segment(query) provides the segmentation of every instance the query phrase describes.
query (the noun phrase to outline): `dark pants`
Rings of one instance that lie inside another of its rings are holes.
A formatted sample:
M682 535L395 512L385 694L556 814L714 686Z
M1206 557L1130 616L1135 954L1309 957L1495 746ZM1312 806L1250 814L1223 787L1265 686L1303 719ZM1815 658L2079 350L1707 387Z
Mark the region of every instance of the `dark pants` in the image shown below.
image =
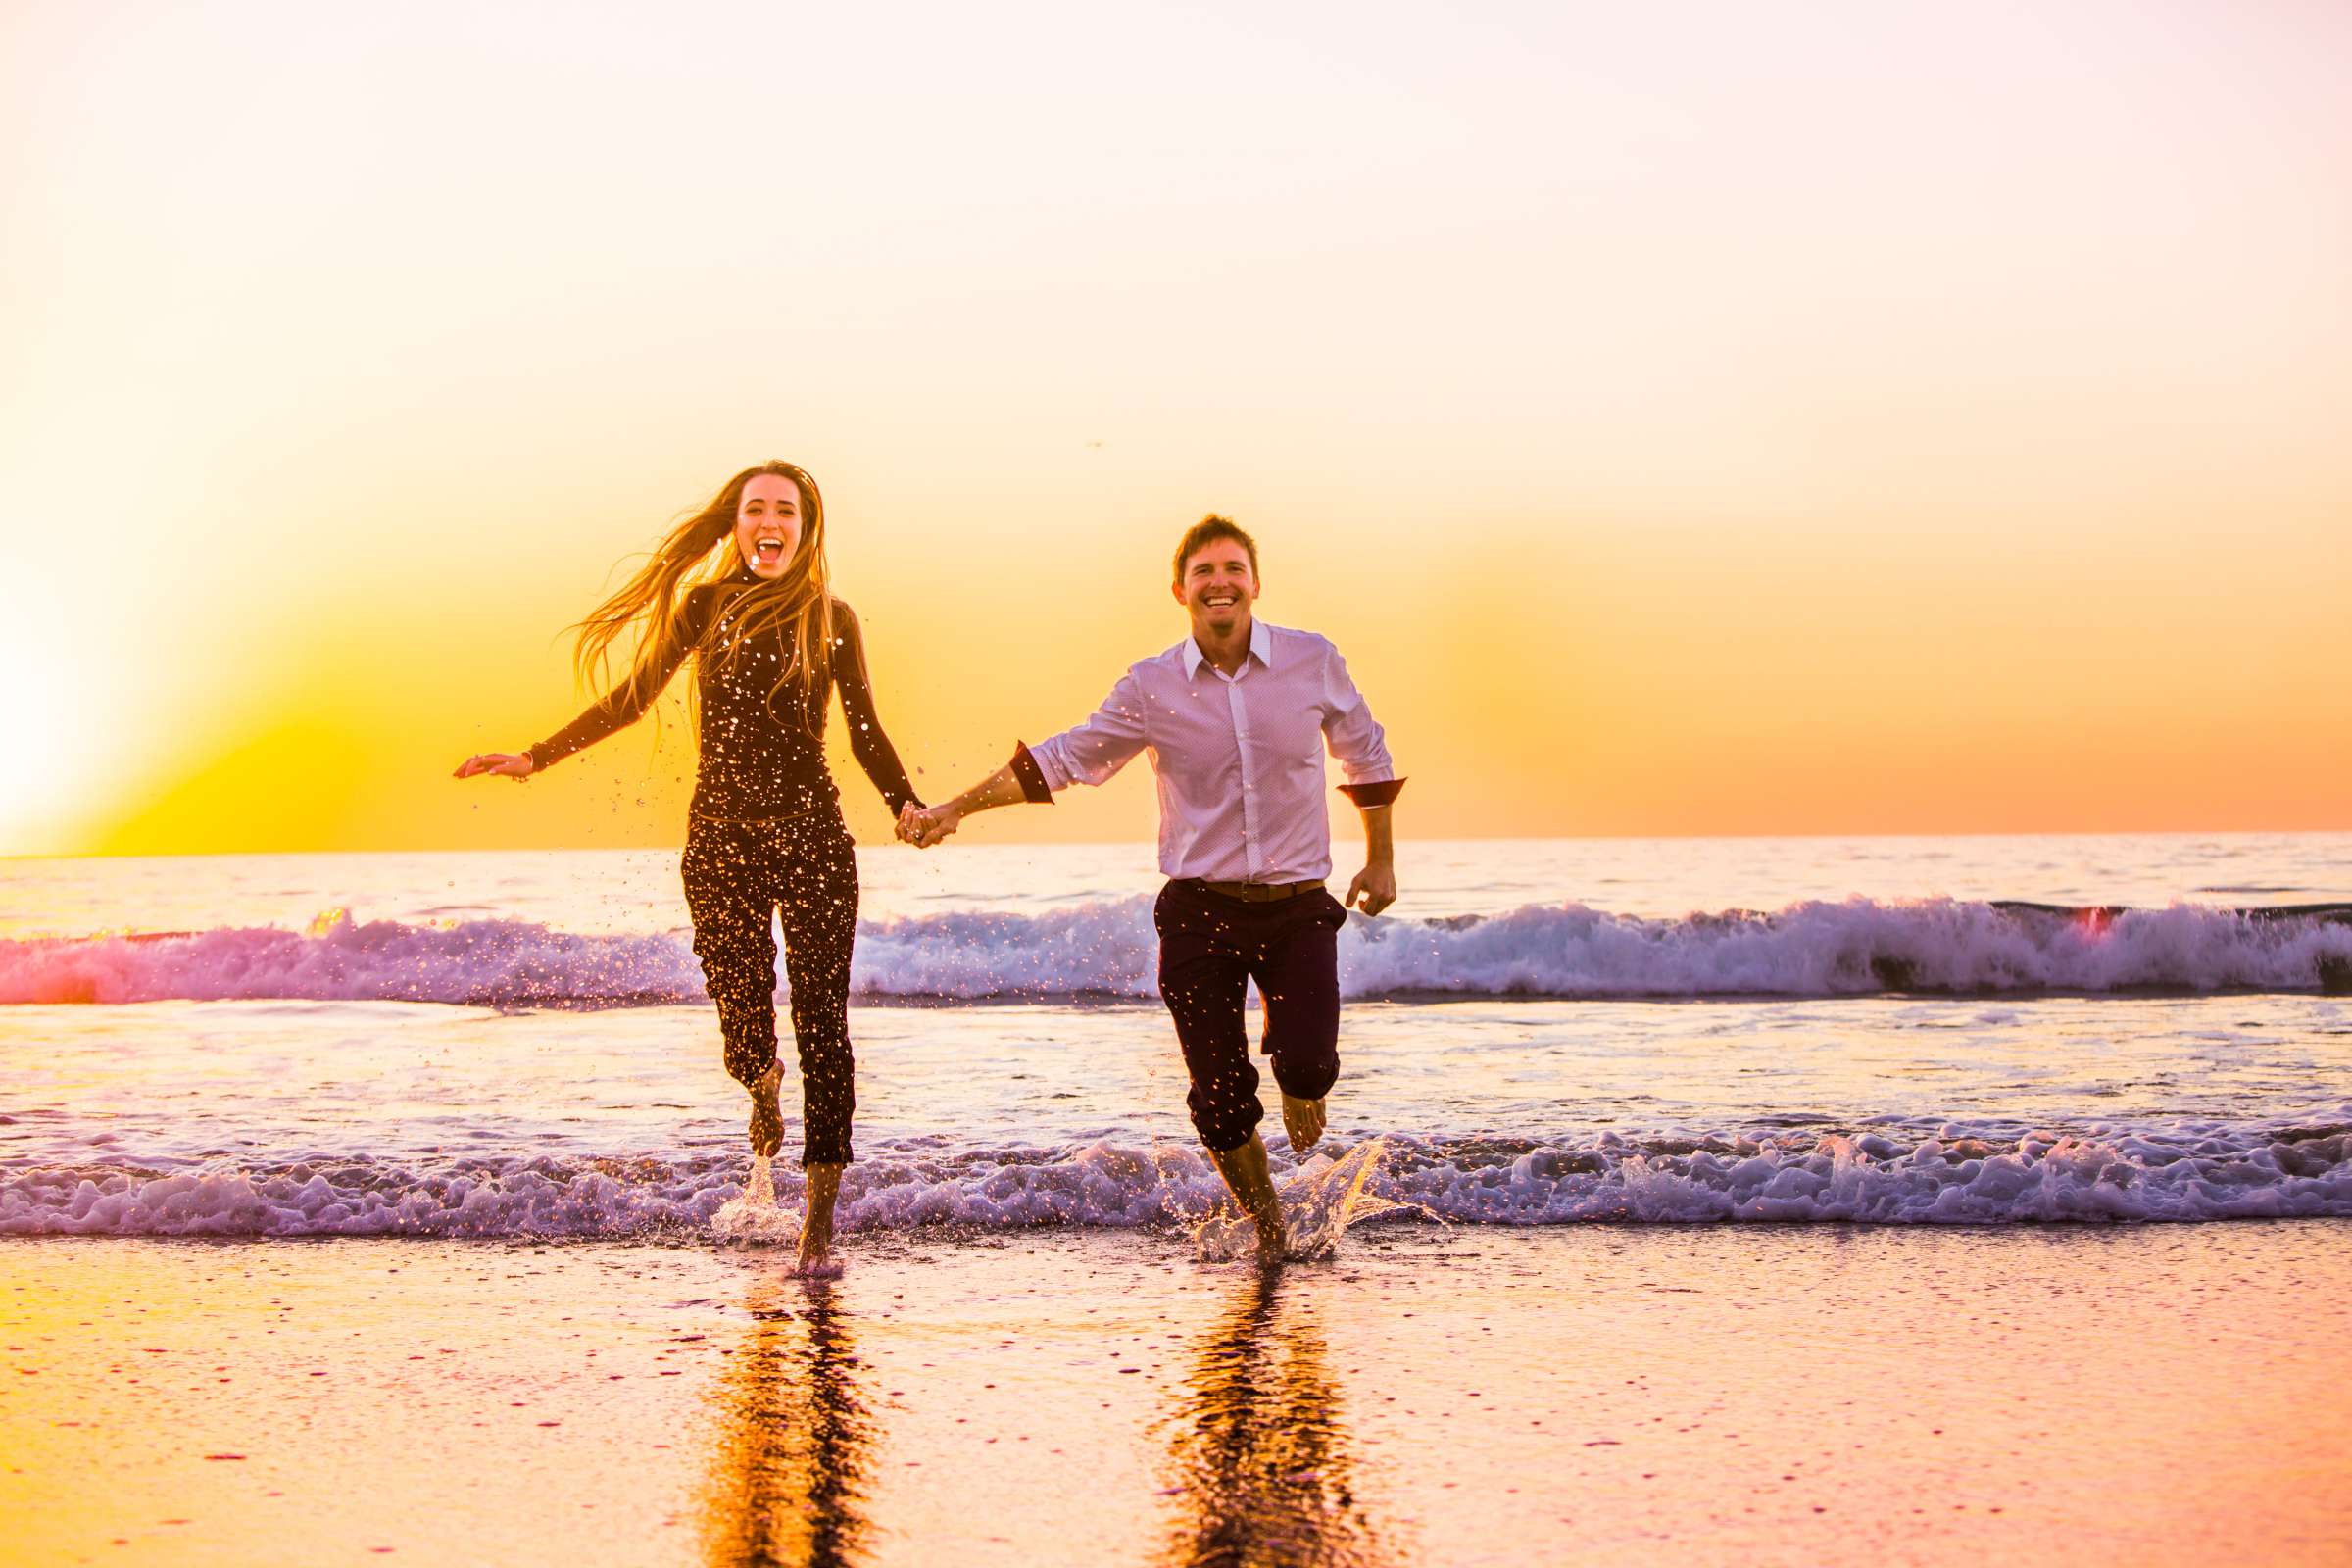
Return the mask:
M1339 1010L1336 940L1347 910L1325 890L1268 903L1249 903L1180 881L1170 881L1156 900L1153 919L1160 939L1159 987L1174 1021L1191 1081L1187 1104L1203 1145L1220 1152L1247 1143L1263 1115L1257 1097L1259 1075L1250 1059L1244 1016L1245 982L1254 978L1265 1005L1264 1049L1282 1092L1298 1099L1321 1099L1337 1080Z
M847 1028L849 985L859 891L852 842L836 806L756 824L693 819L681 867L697 954L721 1024L726 1070L748 1087L776 1060L776 955L770 917L780 910L804 1098L804 1163L849 1163L855 1096L853 1055Z

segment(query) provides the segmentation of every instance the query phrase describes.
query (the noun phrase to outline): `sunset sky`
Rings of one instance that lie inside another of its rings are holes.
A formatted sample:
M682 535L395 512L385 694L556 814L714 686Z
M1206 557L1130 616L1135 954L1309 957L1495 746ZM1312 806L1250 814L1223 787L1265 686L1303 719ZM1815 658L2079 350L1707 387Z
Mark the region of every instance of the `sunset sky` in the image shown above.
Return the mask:
M864 618L884 721L935 799L1090 710L1124 664L1183 635L1165 580L1175 535L1209 509L1240 518L1264 548L1262 616L1337 640L1409 774L1402 836L2352 828L2352 6L2307 3L1326 6L188 6L67 0L0 11L0 651L17 694L0 761L0 854L669 844L681 838L692 759L682 722L625 734L527 786L450 780L464 755L537 740L579 710L564 634L630 557L738 467L777 455L825 485L838 588ZM971 828L993 838L1148 838L1153 798L1142 763L1105 791ZM853 828L882 835L884 810L836 744Z

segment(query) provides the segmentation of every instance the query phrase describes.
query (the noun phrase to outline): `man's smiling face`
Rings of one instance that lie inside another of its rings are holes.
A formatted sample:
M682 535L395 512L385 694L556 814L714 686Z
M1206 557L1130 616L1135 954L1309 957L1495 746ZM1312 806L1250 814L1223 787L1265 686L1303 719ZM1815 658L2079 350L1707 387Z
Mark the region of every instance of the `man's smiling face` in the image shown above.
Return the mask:
M1208 541L1186 559L1182 575L1174 586L1175 595L1188 609L1196 636L1226 636L1247 623L1259 591L1248 551L1237 541L1221 538Z

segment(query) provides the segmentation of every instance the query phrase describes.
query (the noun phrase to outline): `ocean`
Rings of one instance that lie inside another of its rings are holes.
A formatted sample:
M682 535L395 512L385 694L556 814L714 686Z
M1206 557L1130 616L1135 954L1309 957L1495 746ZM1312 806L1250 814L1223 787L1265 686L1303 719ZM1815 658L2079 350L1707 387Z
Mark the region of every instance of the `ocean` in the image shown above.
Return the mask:
M1411 842L1400 847L1398 905L1342 932L1343 1065L1325 1149L1295 1160L1274 1115L1263 1130L1283 1181L1325 1179L1334 1159L1373 1143L1367 1210L1395 1223L1533 1227L1585 1223L2095 1224L2352 1217L2352 834ZM0 862L0 1235L701 1241L747 1175L744 1095L720 1070L717 1029L690 951L673 852L589 851L34 859ZM989 847L978 830L936 851L865 845L852 1018L858 1068L858 1153L840 1206L849 1256L860 1234L922 1230L948 1240L1057 1225L1192 1235L1221 1191L1191 1136L1172 1031L1153 992L1152 856L1145 846Z

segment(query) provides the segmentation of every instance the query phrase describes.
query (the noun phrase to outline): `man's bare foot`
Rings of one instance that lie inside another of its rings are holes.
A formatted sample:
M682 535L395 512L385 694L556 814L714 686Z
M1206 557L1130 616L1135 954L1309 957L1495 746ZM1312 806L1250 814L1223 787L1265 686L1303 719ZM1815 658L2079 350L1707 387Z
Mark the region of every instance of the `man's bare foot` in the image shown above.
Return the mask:
M749 1139L754 1154L772 1157L781 1146L783 1137L783 1122L779 1102L782 1069L780 1061L774 1061L749 1089L753 1102L749 1126Z
M1272 1186L1263 1140L1253 1132L1248 1142L1230 1151L1210 1151L1211 1157L1243 1210L1253 1221L1259 1236L1260 1263L1280 1262L1288 1247L1279 1202Z
M1281 1098L1285 1129L1294 1154L1303 1153L1320 1140L1326 1126L1326 1113L1323 1099L1298 1099L1284 1093Z
M806 1167L807 1211L801 1236L798 1264L805 1273L820 1269L827 1263L833 1235L834 1215L843 1166L839 1164L812 1164Z

